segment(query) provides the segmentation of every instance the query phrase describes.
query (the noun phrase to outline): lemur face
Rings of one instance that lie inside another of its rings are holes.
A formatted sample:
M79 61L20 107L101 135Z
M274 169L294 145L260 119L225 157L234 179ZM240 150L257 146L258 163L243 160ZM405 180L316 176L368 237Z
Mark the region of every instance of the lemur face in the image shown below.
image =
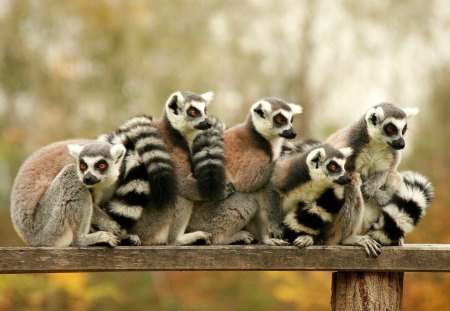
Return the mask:
M310 174L312 180L330 184L337 183L335 184L343 185L348 184L351 180L351 176L345 171L345 164L346 160L353 152L351 148L345 148L338 150L328 145L325 145L311 150L306 159Z
M385 143L395 150L399 150L405 148L405 143L404 136L407 130L407 122L410 117L415 115L419 112L417 108L401 108L391 104L381 104L372 108L366 113L365 118L367 125L369 136L373 139L379 142Z
M257 132L261 134L265 138L270 141L272 139L280 137L288 139L292 139L296 137L296 133L292 125L293 120L293 116L302 112L302 107L298 105L285 102L276 98L270 98L261 100L252 105L251 110L251 116L253 124Z
M172 126L181 133L187 133L198 130L204 130L210 128L212 123L210 119L207 116L207 107L211 101L214 95L212 92L208 92L201 95L187 92L176 92L171 95L166 103L166 110L167 116Z
M119 176L120 172L120 167L126 151L125 147L121 144L111 145L107 143L99 142L94 142L84 146L72 144L68 146L70 154L77 160L77 172L79 179L86 187L91 188L101 184L104 185L109 185L115 182Z

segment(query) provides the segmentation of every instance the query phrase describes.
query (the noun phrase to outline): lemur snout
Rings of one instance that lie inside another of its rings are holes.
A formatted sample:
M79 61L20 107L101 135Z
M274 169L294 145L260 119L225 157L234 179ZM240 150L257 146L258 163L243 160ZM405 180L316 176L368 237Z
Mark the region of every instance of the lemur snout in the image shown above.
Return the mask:
M95 176L90 173L87 173L83 178L83 183L90 186L95 184L99 182L99 181Z
M400 138L389 143L389 144L392 148L396 150L400 150L404 148L405 146L405 141L402 137Z
M196 129L201 130L205 130L210 128L212 124L212 123L211 119L207 118L206 119L195 126Z
M350 174L346 173L345 175L339 177L335 182L340 185L345 185L351 182L352 178L351 178Z
M291 139L295 138L297 134L293 128L291 128L289 129L284 131L278 136L280 136L287 139Z

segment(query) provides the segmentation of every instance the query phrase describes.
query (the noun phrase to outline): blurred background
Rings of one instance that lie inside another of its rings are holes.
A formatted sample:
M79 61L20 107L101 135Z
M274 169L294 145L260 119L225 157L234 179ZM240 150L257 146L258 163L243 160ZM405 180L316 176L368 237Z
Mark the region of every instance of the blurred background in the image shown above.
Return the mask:
M217 94L209 110L230 126L243 121L251 104L262 97L275 96L303 105L305 113L295 118L295 123L301 137L325 138L332 132L358 119L371 106L382 101L393 102L403 107L420 106L421 113L410 121L406 147L401 168L417 170L430 177L436 189L436 197L426 216L415 231L406 238L406 243L450 243L449 216L450 198L449 189L450 35L450 2L445 0L371 1L274 1L267 0L237 1L193 0L161 1L0 0L0 246L23 246L12 227L9 211L9 196L14 177L22 162L37 148L58 140L77 137L93 137L112 130L132 115L143 113L159 116L166 98L175 90L188 90L199 93L211 90ZM329 310L331 272L157 272L134 273L119 273L12 275L0 275L0 310L167 310ZM450 274L405 273L404 310L445 310L450 304Z

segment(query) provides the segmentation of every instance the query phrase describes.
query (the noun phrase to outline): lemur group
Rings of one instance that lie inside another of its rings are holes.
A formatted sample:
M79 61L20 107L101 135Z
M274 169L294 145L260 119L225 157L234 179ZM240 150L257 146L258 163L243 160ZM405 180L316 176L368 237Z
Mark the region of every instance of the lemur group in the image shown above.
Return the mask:
M401 245L405 234L410 233L423 216L433 197L433 187L427 178L416 172L398 170L409 118L419 113L417 108L401 108L387 102L371 107L359 120L322 141L312 139L294 140L296 133L293 127L294 116L302 113L302 107L273 97L258 100L252 105L244 122L228 128L216 118L208 116L207 109L213 98L212 91L200 95L189 92L175 92L167 99L160 119L144 116L133 117L112 132L93 139L77 139L59 142L43 147L28 158L17 173L11 196L11 216L16 231L28 245L57 247L99 245L204 245L257 243L276 246L292 245L302 248L312 245L359 245L373 258L380 254L382 245Z

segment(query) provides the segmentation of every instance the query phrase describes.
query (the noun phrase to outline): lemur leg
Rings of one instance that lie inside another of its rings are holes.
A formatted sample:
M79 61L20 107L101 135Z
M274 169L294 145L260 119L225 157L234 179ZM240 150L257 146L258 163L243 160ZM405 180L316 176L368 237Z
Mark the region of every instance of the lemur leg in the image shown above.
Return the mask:
M255 218L259 239L262 244L280 246L289 245L289 243L281 239L282 235L282 229L281 225L282 221L281 208L281 200L277 192L273 190L270 184L256 194L258 205L258 209Z
M93 209L92 221L92 225L96 226L99 230L104 231L110 232L118 236L121 236L122 234L120 225L115 221L105 212L98 206L95 205Z
M202 231L198 231L186 233L186 229L189 223L191 216L194 204L192 201L186 199L179 196L176 203L174 218L171 225L169 236L169 244L180 245L189 245L199 240L205 240L206 244L209 245L211 244L211 234L207 232Z
M143 210L140 218L136 222L128 231L128 233L138 235L143 245L168 245L170 227L175 213L175 206L171 205L164 208L161 208L150 202Z
M248 232L243 230L242 230L240 231L239 231L234 234L226 240L223 240L221 244L231 244L239 242L241 242L245 244L251 244L254 240L253 236ZM217 244L219 243L214 243Z
M257 202L254 195L236 192L226 199L216 202L209 202L197 203L194 208L188 228L189 232L200 230L208 232L212 234L212 244L228 244L229 241L234 242L236 233L242 230L254 216L258 207Z

